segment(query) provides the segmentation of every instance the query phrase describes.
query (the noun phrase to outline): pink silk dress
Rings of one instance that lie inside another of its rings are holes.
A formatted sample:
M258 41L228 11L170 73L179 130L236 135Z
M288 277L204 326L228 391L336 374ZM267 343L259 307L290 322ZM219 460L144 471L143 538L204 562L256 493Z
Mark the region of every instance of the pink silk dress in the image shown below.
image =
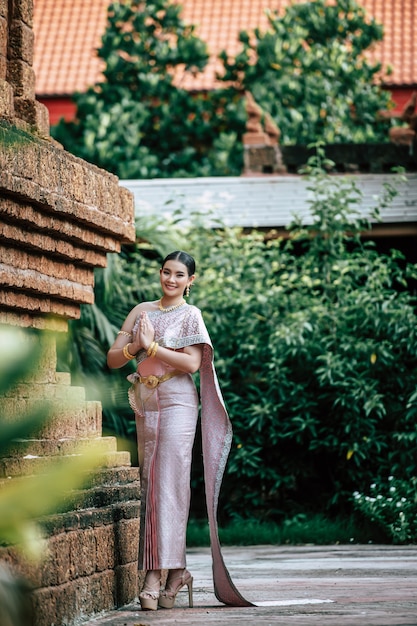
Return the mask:
M185 542L190 503L190 478L192 453L198 416L198 394L191 375L183 373L164 381L152 390L139 381L139 376L162 375L174 370L156 358L148 359L145 351L141 350L137 356L138 370L127 378L133 384L129 390L129 399L136 420L142 493L138 566L140 570L185 568L186 564L186 546ZM162 346L176 350L199 343L203 349L200 371L201 424L205 487L213 565L214 592L219 601L232 606L253 606L237 590L224 563L218 536L217 511L220 488L232 440L232 428L223 400L213 362L213 347L200 310L193 305L186 304L169 312L149 311L148 316L155 329L155 340Z

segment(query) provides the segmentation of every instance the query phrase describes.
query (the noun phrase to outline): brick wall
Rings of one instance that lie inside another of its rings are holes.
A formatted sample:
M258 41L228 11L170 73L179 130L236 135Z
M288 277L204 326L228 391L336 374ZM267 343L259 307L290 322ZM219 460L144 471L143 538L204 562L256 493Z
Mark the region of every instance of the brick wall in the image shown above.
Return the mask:
M120 251L121 243L135 240L133 196L120 186L116 177L69 154L50 138L48 110L35 100L35 77L33 69L33 0L0 0L0 325L37 328L43 335L43 350L41 364L33 375L0 398L0 420L17 420L34 398L52 405L52 414L36 437L15 444L0 461L0 499L2 485L37 472L47 472L52 463L74 453L80 443L99 449L102 461L100 471L90 478L88 488L72 496L67 510L42 521L47 540L45 559L36 565L27 562L15 547L1 548L0 559L10 565L31 584L35 626L68 625L78 623L94 614L132 601L137 593L137 550L139 531L139 469L131 467L129 452L117 451L116 438L102 437L101 403L87 401L83 387L72 387L69 375L56 372L56 333L67 332L68 320L79 318L81 305L94 302L94 268L106 266L106 253Z
M21 324L47 327L51 316L55 327L58 321L63 328L66 320L79 317L81 304L93 303L94 268L105 266L107 252L119 252L121 243L134 240L133 200L129 191L119 185L116 177L71 155L50 142L6 126L9 142L0 152L0 283L2 290L0 297L0 321L8 321L10 312L22 314Z

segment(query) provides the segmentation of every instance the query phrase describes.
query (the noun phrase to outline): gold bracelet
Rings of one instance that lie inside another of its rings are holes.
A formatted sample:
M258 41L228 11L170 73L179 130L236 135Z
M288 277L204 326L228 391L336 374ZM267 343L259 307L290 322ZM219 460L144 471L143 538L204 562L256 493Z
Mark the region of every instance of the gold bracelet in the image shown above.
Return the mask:
M153 341L152 341L147 351L147 356L150 358L156 357L155 356L158 349L159 345L157 342Z
M130 343L129 343L124 346L122 351L124 356L127 360L131 360L135 358L136 355L133 355L129 352L128 347L132 344Z
M116 334L121 335L125 335L123 336L131 337L132 335L132 333L121 330Z

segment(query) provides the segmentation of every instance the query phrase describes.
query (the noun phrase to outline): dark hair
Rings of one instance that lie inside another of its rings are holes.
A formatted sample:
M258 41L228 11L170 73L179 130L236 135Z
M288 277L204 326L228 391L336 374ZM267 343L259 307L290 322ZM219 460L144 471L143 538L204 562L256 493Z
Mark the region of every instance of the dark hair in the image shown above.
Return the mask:
M179 261L187 267L188 275L190 276L195 274L195 261L193 257L187 253L182 251L174 251L166 256L162 263L162 268L168 260L172 260Z

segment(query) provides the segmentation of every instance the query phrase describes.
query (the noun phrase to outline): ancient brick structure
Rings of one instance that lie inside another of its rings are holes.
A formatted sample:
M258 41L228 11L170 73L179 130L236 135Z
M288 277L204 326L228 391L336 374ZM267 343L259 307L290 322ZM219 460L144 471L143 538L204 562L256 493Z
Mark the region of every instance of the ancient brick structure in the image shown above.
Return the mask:
M135 241L133 197L120 186L116 177L67 153L50 138L47 109L35 100L35 78L33 68L33 0L0 0L0 324L38 329L46 338L41 365L28 382L1 399L0 419L15 419L30 398L52 400L53 414L36 439L30 439L24 453L19 443L0 462L0 497L2 482L47 469L52 460L72 454L81 441L99 448L102 453L102 467L70 509L45 521L49 546L47 561L36 567L28 566L13 548L0 550L0 558L16 567L34 587L35 626L73 624L97 612L127 603L135 597L137 590L137 559L139 488L138 470L131 467L129 453L117 451L115 438L102 436L100 403L85 400L85 389L71 386L70 375L56 372L56 333L67 332L68 320L79 317L81 303L93 303L94 268L105 266L107 252L118 252L122 243Z
M248 119L246 126L246 131L243 136L244 156L244 175L247 176L284 173L286 169L283 163L282 156L279 144L280 131L269 114L263 111L261 107L257 104L250 92L246 92L245 96Z

